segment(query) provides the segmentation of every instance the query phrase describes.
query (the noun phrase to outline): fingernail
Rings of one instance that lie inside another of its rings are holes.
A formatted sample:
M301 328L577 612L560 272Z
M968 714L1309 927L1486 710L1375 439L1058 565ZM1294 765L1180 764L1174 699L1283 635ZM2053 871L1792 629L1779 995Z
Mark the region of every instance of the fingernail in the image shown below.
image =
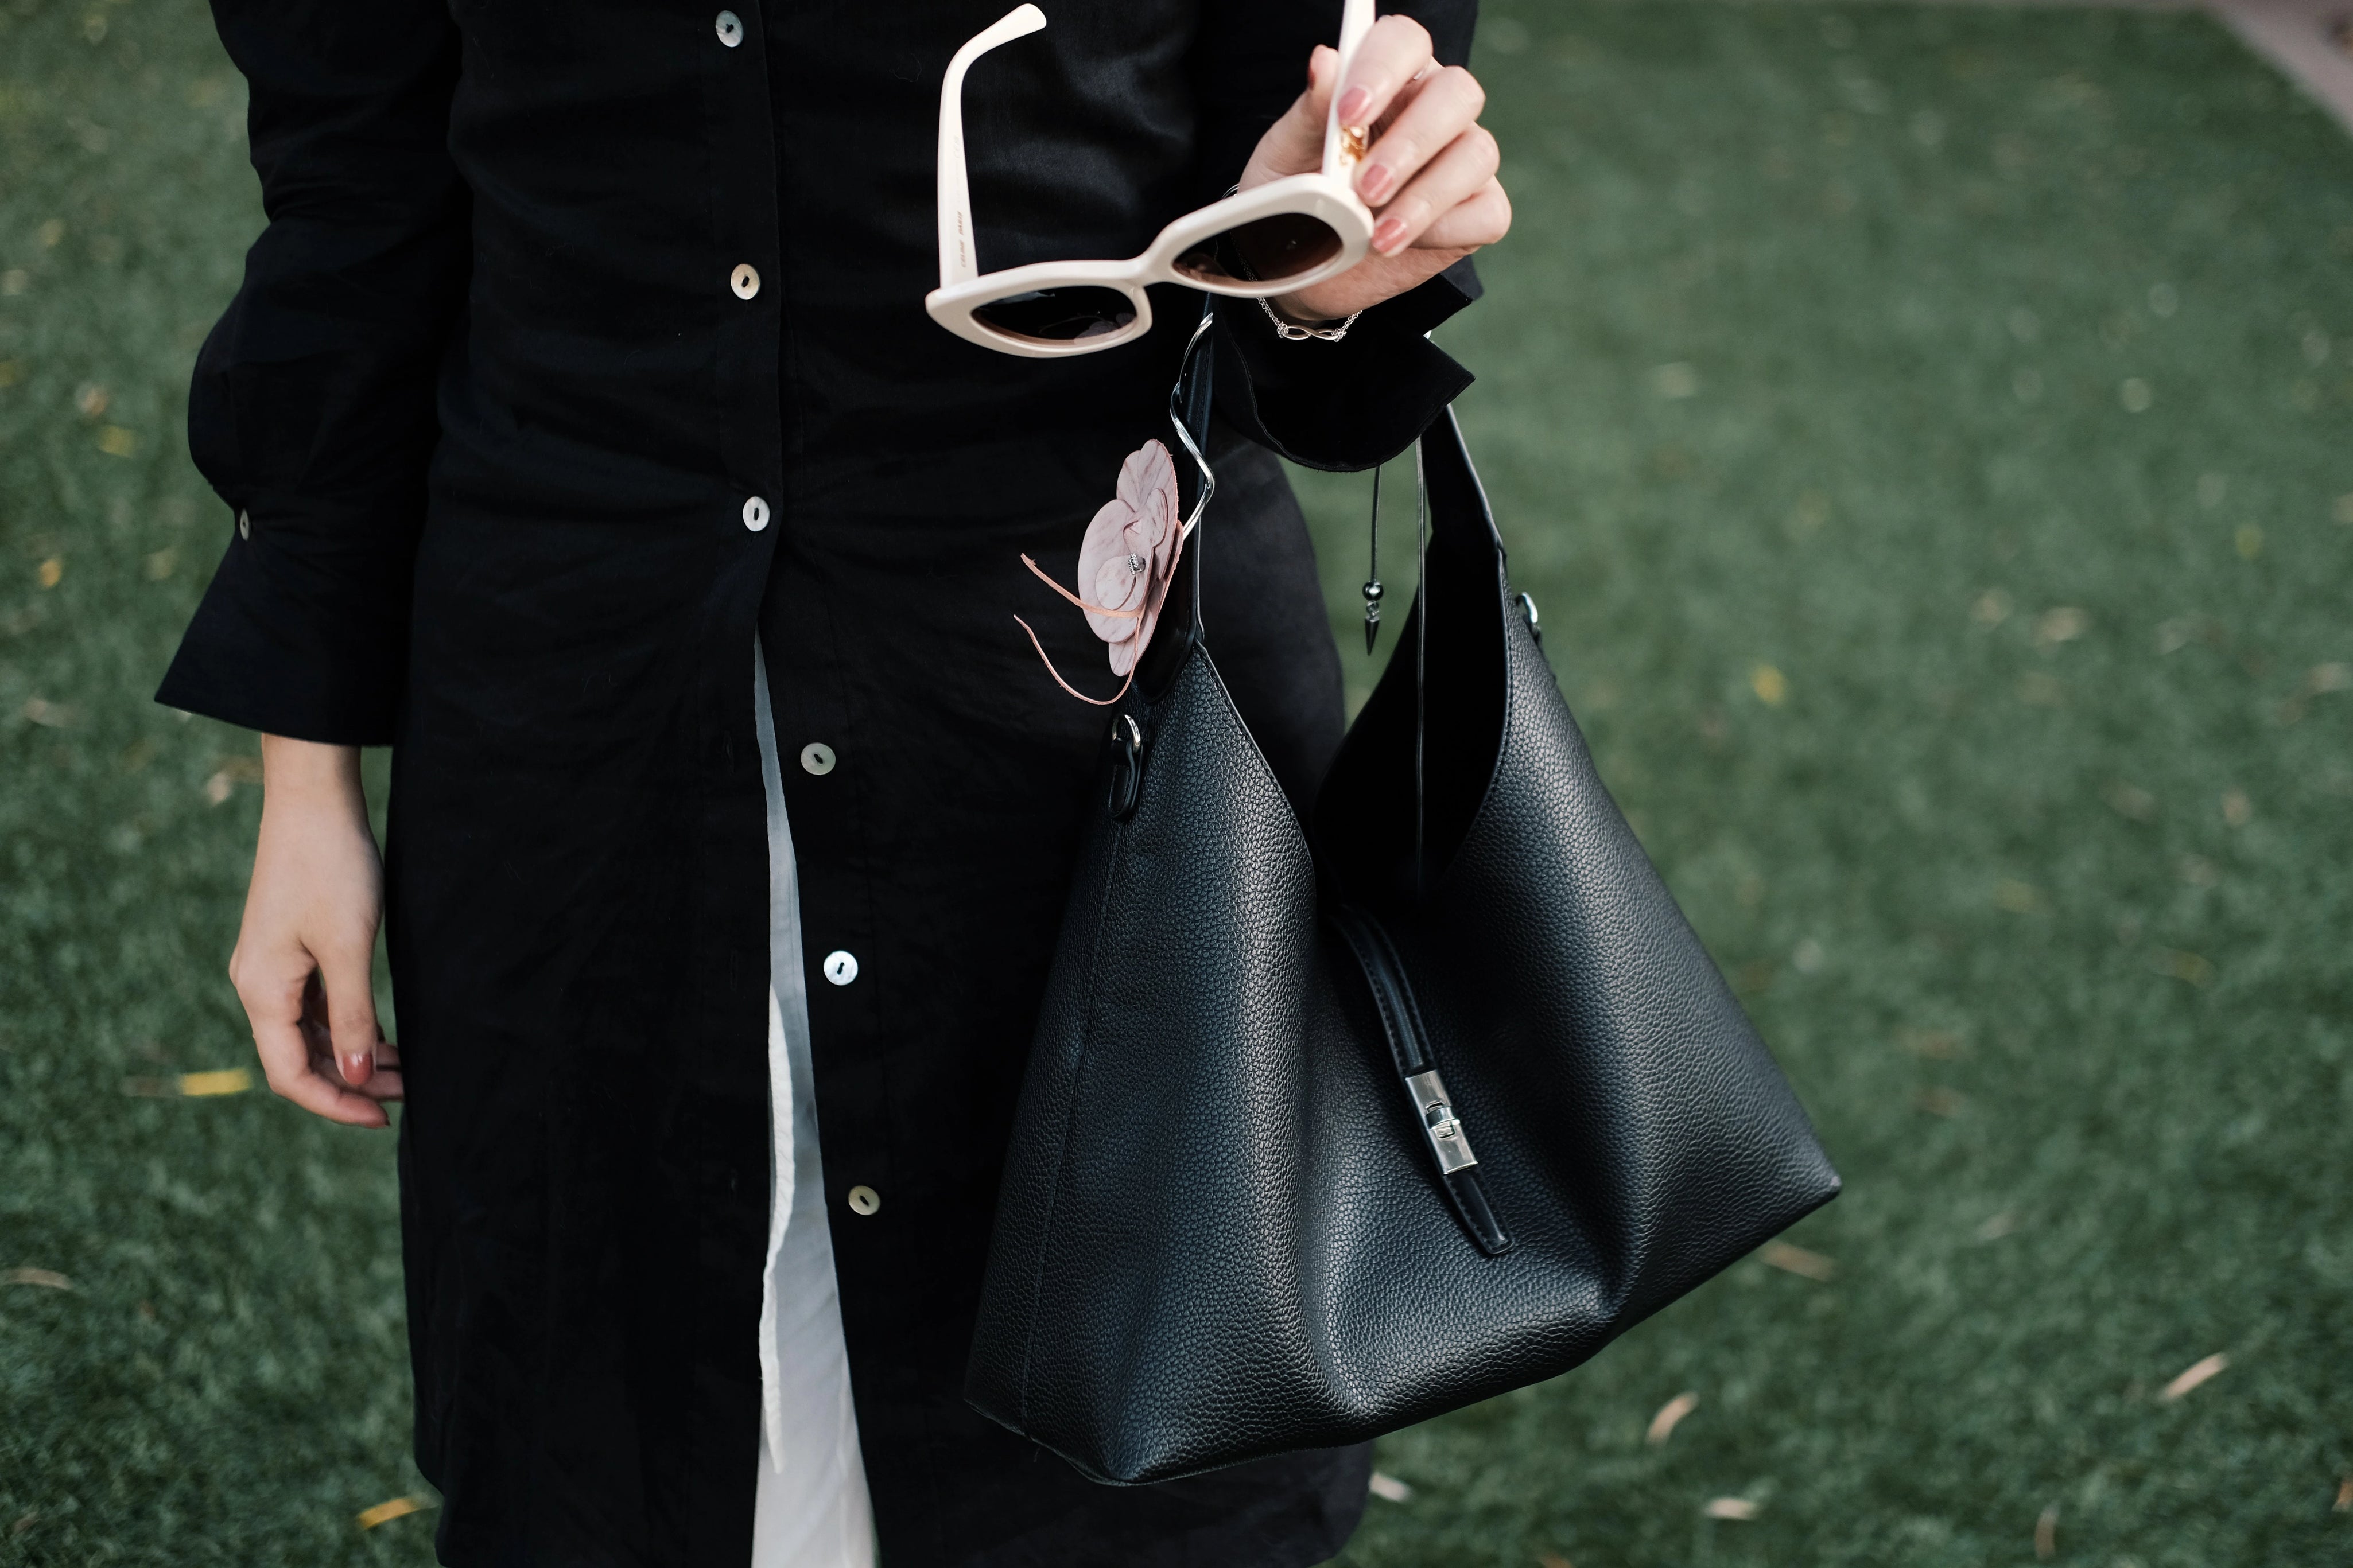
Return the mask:
M1368 205L1378 205L1387 195L1394 178L1393 172L1384 164L1373 163L1365 167L1358 180L1360 195Z
M356 1087L365 1083L372 1075L374 1065L373 1053L352 1053L343 1058L343 1075L348 1085Z
M1402 218L1389 217L1382 219L1377 226L1372 240L1373 249L1384 255L1392 254L1403 246L1407 226Z
M1354 125L1359 123L1371 104L1373 94L1369 88L1360 85L1350 89L1341 96L1337 108L1337 117L1342 125Z

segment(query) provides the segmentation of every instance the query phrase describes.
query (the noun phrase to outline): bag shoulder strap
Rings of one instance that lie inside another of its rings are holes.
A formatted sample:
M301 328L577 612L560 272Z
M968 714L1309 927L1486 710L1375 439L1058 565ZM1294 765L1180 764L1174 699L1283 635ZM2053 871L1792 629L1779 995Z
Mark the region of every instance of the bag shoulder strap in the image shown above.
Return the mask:
M1205 296L1203 313L1186 346L1169 403L1169 417L1179 443L1193 460L1198 476L1194 503L1185 518L1183 542L1176 578L1169 585L1154 635L1137 673L1137 684L1147 705L1159 701L1202 637L1200 557L1207 512L1216 489L1216 476L1208 456L1213 400L1215 296Z

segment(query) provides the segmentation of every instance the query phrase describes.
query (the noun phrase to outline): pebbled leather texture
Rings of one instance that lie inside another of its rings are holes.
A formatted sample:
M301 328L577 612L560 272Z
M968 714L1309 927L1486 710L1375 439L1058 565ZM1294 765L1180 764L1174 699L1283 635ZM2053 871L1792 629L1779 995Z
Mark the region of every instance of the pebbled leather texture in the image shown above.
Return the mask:
M1096 814L1082 853L1008 1152L966 1389L974 1406L1109 1483L1155 1482L1279 1452L1356 1442L1565 1371L1837 1194L1839 1182L1792 1092L1609 797L1524 617L1512 613L1500 542L1451 415L1423 438L1432 527L1428 589L1324 784L1310 844L1197 638L1154 700L1130 707L1145 738L1133 815ZM1510 1246L1491 1257L1448 1192L1359 959L1324 912L1345 904L1385 934L1477 1163L1477 1186ZM1415 826L1416 651L1426 616L1422 822Z

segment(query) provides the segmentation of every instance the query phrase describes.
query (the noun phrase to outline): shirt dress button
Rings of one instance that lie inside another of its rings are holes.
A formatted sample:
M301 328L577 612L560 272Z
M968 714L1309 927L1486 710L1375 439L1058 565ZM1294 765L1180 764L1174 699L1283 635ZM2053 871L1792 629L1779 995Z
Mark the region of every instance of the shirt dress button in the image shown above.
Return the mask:
M838 986L846 986L855 980L859 973L858 960L847 951L836 950L826 956L821 967L825 979Z
M744 34L743 25L739 16L731 10L723 10L716 15L714 25L718 39L726 47L734 48L741 43Z
M815 776L823 776L833 771L837 762L836 755L830 747L821 742L811 742L803 748L799 754L800 763L806 772Z
M241 510L237 515L237 523L239 539L249 540L251 535L251 527L248 512Z
M730 276L731 288L739 299L749 300L756 295L760 287L760 279L756 269L748 264L738 264Z
M769 506L762 497L754 496L744 502L742 510L743 524L750 531L755 532L763 531L768 524L770 518Z
M849 1206L860 1215L871 1215L879 1211L881 1201L879 1194L870 1186L861 1184L853 1186L848 1191L846 1196Z

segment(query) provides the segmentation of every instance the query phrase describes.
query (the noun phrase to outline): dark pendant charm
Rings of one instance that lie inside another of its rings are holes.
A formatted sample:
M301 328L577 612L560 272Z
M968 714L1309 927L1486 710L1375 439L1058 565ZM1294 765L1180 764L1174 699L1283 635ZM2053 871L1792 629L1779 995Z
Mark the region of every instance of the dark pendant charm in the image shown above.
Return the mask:
M1381 603L1384 594L1383 584L1377 579L1369 579L1363 585L1366 651L1368 656L1375 650L1381 616Z

